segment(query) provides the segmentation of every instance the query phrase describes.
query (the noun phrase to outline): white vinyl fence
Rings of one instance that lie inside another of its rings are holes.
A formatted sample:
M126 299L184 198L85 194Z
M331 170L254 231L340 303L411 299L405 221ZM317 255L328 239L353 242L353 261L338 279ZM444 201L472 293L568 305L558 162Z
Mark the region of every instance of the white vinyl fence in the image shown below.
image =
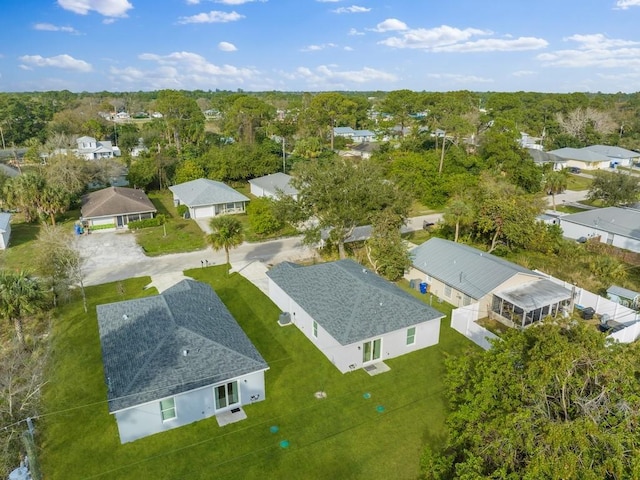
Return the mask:
M452 311L451 323L451 327L484 349L487 350L491 348L491 344L488 340L500 338L475 322L479 319L479 303L475 303L467 306L457 308Z

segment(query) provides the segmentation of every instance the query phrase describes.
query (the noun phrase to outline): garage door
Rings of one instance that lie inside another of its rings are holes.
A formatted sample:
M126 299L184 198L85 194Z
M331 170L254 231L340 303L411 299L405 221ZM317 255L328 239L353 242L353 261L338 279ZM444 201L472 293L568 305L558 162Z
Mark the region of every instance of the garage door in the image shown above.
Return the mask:
M208 218L214 216L214 211L213 206L209 206L205 207L197 207L193 209L193 217L198 219L201 218Z

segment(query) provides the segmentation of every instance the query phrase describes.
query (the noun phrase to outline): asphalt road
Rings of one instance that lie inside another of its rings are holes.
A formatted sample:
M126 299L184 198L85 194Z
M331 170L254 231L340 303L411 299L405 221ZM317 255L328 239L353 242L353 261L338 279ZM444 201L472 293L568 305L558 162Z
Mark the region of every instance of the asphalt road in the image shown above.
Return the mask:
M223 264L226 260L224 251L215 251L210 247L194 252L171 254L154 257L147 257L135 241L135 235L129 231L112 232L95 232L89 235L77 237L77 247L86 260L84 267L84 285L95 285L142 276L160 277L168 275L181 276L184 270L206 266ZM257 260L266 264L275 264L284 261L293 261L312 258L315 254L314 249L302 245L302 235L258 243L244 243L230 252L231 265L241 265ZM407 223L407 230L420 230L425 220L436 223L441 217L441 213L410 218Z

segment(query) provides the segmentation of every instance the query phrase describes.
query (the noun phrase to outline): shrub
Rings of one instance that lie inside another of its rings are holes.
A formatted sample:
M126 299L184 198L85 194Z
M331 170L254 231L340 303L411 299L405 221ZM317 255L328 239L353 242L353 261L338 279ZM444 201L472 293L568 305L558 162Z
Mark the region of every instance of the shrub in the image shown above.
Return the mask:
M284 226L283 222L277 219L274 213L273 200L264 197L262 198L253 199L247 206L247 214L249 219L249 223L253 231L259 235L268 235L276 232Z
M136 230L140 229L160 226L164 224L166 220L165 215L160 214L153 218L146 219L135 221L129 222L127 227L131 230Z
M179 216L184 218L185 214L188 212L188 208L187 205L181 204L180 204L175 208L177 208L177 212Z

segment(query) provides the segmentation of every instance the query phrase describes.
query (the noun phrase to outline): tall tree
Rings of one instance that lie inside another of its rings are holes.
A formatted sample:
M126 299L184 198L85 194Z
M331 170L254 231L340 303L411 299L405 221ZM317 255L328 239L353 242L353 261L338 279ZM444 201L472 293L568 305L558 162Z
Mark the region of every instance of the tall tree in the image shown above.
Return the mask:
M510 330L487 351L469 353L447 360L447 388L452 412L448 419L448 437L441 448L427 448L422 460L424 479L480 478L529 479L553 478L576 479L637 478L640 474L637 452L639 439L637 430L640 417L640 369L637 361L640 345L611 342L595 328L579 322L564 322L557 320L522 330Z
M38 312L43 306L45 297L45 293L39 281L28 274L24 271L16 272L5 270L0 271L0 317L6 321L13 324L18 342L23 346L25 345L23 326L23 321L26 316Z
M224 249L226 256L226 264L230 266L230 250L242 244L244 240L243 226L239 219L233 216L227 215L222 215L211 218L210 225L212 232L208 237L209 242L215 250Z
M563 192L567 187L567 183L568 181L566 171L562 170L563 171L553 171L547 172L544 176L544 191L548 194L552 195L552 201L553 209L555 212L556 208L555 196L558 194Z
M365 243L365 248L367 257L375 272L389 280L394 281L401 277L404 273L411 265L412 261L408 250L401 236L401 228L405 220L399 215L391 210L385 210L376 214L373 219L371 236Z
M293 203L290 208L297 208L300 212L300 218L307 220L316 219L312 222L306 222L305 238L308 243L319 242L321 229L329 231L329 239L337 244L341 259L346 257L344 242L352 233L356 226L370 224L376 214L388 209L404 220L408 213L409 201L406 195L392 182L384 178L382 171L378 165L369 160L356 161L336 158L323 161L316 160L295 164L292 185L299 190L298 201Z
M240 141L251 144L255 142L258 129L264 124L273 118L275 114L275 109L271 106L255 96L243 95L236 99L225 113L225 123L227 131Z
M391 115L395 124L401 126L401 136L404 131L404 127L409 123L411 119L410 115L419 111L421 107L419 103L420 95L413 91L404 89L389 92L382 101L381 105L381 109L383 113Z
M606 206L610 206L630 204L638 201L640 193L640 182L638 177L628 174L607 172L603 171L597 171L593 173L594 179L589 189L588 198L592 200L600 200Z
M307 112L307 116L316 127L317 130L320 134L328 129L330 137L330 148L334 149L334 127L348 125L355 123L356 113L359 104L342 94L335 92L323 92L314 96L309 105Z
M446 224L454 225L455 229L454 242L458 242L461 227L469 226L473 223L475 216L474 201L471 195L457 194L450 199L445 208L443 219Z
M156 105L158 110L163 114L163 118L169 135L169 142L173 141L176 148L180 153L183 143L196 143L201 139L204 134L205 117L194 99L190 98L183 93L173 90L163 90L159 92Z

